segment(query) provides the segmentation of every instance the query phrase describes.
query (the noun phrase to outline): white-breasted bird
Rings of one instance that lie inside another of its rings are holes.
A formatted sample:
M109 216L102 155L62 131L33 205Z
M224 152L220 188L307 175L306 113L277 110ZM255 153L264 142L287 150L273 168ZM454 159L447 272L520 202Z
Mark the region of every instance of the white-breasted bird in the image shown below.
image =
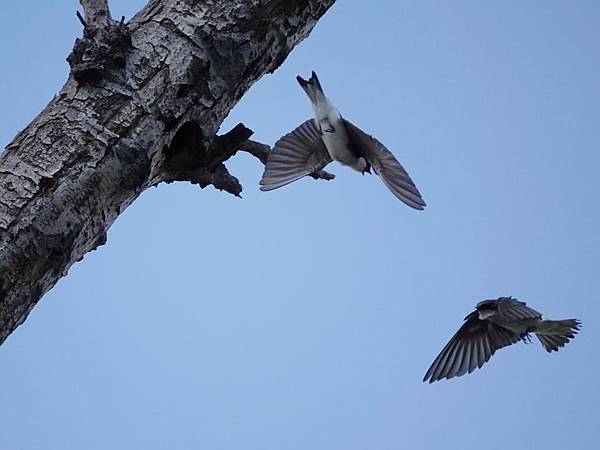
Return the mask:
M526 342L530 341L529 333L534 333L548 352L556 351L574 338L581 325L580 321L575 319L557 320L547 320L542 318L542 314L526 305L527 304L510 297L501 297L494 300L485 300L476 304L476 310L465 317L465 322L439 354L425 375L423 381L429 380L429 383L443 379L448 379L470 373L477 368L481 368L498 349L511 345L522 340Z
M381 143L342 117L338 111L324 93L316 74L312 72L311 78L307 81L298 76L297 80L310 99L316 118L308 120L277 141L267 160L264 173L260 182L260 190L267 191L281 187L321 169L334 160L361 173L370 172L371 167L393 194L410 207L421 210L426 206L419 191L403 167L389 150Z

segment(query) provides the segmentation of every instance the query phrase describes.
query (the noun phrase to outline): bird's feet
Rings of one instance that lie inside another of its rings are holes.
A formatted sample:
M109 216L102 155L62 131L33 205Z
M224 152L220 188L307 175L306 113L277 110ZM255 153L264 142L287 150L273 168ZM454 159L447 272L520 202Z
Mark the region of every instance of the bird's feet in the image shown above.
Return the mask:
M526 344L528 344L532 342L532 339L529 331L526 331L521 337L522 341Z

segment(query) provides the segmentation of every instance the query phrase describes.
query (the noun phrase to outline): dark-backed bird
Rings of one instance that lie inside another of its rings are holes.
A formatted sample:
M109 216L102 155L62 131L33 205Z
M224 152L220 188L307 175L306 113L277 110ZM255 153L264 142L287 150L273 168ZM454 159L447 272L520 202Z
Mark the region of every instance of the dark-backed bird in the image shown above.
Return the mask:
M443 379L448 379L470 373L477 368L481 368L497 350L520 341L530 342L530 333L534 333L548 352L557 351L572 339L580 328L581 324L577 319L555 320L547 320L542 318L542 314L526 305L527 304L510 297L502 297L495 300L485 300L477 304L476 310L465 317L465 322L438 355L425 375L423 381L429 380L429 383Z
M291 132L278 140L269 155L260 184L263 191L268 191L284 186L321 169L334 160L361 173L370 172L371 167L393 194L410 207L421 210L426 206L419 191L405 169L388 149L377 140L344 118L325 95L316 74L312 72L311 79L305 80L298 75L297 80L310 99L316 119L309 119Z

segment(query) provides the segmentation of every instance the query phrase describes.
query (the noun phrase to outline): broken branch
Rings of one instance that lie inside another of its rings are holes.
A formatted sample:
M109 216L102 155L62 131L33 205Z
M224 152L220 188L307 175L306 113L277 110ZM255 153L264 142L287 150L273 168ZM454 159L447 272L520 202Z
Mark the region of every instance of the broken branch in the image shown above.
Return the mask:
M102 28L108 26L111 21L112 21L107 0L80 0L80 4L82 5L86 19L83 20L84 26L94 28Z

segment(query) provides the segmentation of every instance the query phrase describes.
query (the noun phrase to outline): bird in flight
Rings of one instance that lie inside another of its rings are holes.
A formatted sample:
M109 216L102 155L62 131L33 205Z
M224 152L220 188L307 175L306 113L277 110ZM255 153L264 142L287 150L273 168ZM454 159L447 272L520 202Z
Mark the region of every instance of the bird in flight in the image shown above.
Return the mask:
M314 71L308 81L298 76L297 80L310 99L315 115L315 119L309 119L295 129L278 140L269 155L260 184L261 191L269 191L281 187L322 169L334 160L363 174L373 168L375 172L394 195L410 207L421 210L426 206L419 191L405 169L388 149L378 141L341 116L339 112L325 95Z
M534 333L548 352L556 351L574 338L581 325L580 321L575 319L559 320L547 320L542 318L542 314L529 307L525 303L510 297L502 297L495 300L485 300L478 303L475 310L465 317L465 322L438 355L425 375L423 381L429 380L429 384L442 379L448 379L470 373L477 368L481 368L497 350L520 341L530 342L530 333Z

